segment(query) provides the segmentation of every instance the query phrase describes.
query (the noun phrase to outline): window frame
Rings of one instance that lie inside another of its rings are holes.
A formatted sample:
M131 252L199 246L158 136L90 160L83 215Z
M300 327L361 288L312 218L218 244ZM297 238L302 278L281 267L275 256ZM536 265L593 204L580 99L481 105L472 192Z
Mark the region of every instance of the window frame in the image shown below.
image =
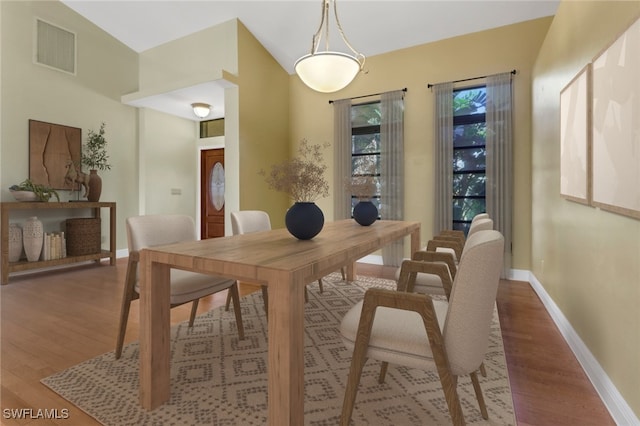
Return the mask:
M381 129L381 124L377 124L360 126L354 126L353 117L353 109L361 106L377 104L379 109L381 106L381 100L376 101L371 101L351 105L351 147L350 166L351 170L350 174L350 178L365 176L372 176L380 179L381 174L380 169L381 147L376 152L360 153L354 153L354 148L353 137L358 136L376 134L380 135ZM377 156L376 167L376 174L354 174L353 165L354 158L361 157L370 156L373 155ZM356 203L353 201L358 198L352 194L350 197L351 202L350 207L351 217L353 217L353 209ZM371 198L377 201L377 207L379 212L380 210L381 195L377 193ZM377 219L381 219L379 215Z
M486 135L483 144L466 145L456 146L454 141L452 149L452 186L455 181L455 175L484 174L485 178L483 195L455 195L452 187L452 208L455 212L455 202L458 200L483 200L486 207ZM456 161L456 151L460 151L479 148L483 150L485 154L485 159L484 168L480 169L462 170L456 170L455 159ZM455 135L455 130L457 126L469 125L482 123L486 125L486 112L461 115L456 115L454 110L453 119L452 131ZM459 229L467 231L471 223L471 219L467 220L456 219L454 216L452 219L452 229ZM476 89L486 89L486 85L478 85L476 86L454 89L452 96L454 97L461 92L472 91Z

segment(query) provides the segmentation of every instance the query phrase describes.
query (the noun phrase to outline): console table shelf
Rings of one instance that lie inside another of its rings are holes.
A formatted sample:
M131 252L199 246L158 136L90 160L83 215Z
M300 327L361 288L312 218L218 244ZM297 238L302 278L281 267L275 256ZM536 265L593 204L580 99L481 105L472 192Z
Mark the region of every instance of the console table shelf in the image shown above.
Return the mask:
M1 202L1 233L0 237L2 270L1 285L8 283L10 273L15 272L32 270L87 261L98 261L105 258L110 258L110 265L115 265L116 255L116 202ZM20 210L27 210L82 209L90 209L94 218L100 218L102 208L109 208L109 230L109 250L102 250L98 253L78 256L68 256L64 258L51 260L30 262L22 260L15 262L9 262L9 241L9 217L11 211Z

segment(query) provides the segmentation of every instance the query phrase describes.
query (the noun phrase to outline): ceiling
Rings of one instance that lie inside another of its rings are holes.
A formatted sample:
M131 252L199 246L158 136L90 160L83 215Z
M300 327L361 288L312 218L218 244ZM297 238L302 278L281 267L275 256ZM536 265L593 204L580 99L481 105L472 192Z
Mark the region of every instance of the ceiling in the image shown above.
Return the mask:
M261 0L239 0L231 1L209 0L190 1L152 0L62 0L62 2L135 51L140 52L232 19L238 18L289 74L293 74L293 64L300 57L310 52L312 36L320 24L322 0L287 0L283 1ZM338 17L349 42L361 53L370 56L443 39L542 17L554 15L560 0L505 0L499 1L463 0L422 0L400 1L362 0L338 0ZM332 50L347 51L339 37L331 14L331 34L330 45ZM194 102L208 102L203 98L194 99L193 89L188 89L192 92L181 97L180 92L171 94L184 102L184 96ZM191 112L171 113L195 120ZM137 105L151 107L163 99L157 97L150 105ZM170 100L164 99L165 104L172 104ZM180 109L185 110L183 102Z

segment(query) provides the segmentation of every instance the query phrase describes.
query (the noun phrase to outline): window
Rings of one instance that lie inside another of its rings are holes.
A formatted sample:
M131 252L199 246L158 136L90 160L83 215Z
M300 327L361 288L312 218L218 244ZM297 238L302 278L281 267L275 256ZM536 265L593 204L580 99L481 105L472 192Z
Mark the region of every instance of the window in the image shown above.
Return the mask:
M355 105L351 106L352 145L351 170L352 177L365 176L374 176L376 183L376 192L372 201L380 212L380 159L381 145L380 130L381 116L380 101ZM351 212L358 201L356 197L352 195L351 202Z
M224 124L225 126L224 118L202 121L199 123L200 131L200 138L206 138L220 136L224 136Z
M453 126L453 228L467 232L472 219L475 215L486 211L485 189L486 185L486 151L485 147L486 135L486 117L485 113L486 99L486 86L456 90L453 93L453 107L454 111Z

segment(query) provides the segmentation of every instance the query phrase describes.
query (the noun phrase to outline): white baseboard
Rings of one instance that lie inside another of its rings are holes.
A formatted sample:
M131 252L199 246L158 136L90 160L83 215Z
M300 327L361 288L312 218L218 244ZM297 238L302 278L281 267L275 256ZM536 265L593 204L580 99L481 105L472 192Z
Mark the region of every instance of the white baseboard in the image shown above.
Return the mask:
M556 325L568 344L606 406L617 425L625 426L640 425L640 421L615 386L606 373L584 343L561 311L532 272L524 270L512 270L509 279L529 282L539 297Z

